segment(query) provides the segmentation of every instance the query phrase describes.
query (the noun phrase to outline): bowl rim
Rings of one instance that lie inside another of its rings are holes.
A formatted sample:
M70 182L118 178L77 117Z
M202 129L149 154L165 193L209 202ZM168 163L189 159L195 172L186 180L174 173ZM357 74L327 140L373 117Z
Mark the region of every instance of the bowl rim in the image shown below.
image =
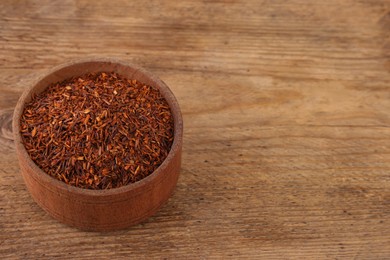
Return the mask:
M115 58L99 57L95 58L74 59L56 66L51 69L46 71L26 88L19 99L14 110L12 123L15 146L17 152L22 153L18 157L22 156L27 162L28 167L31 167L33 173L39 182L43 182L55 187L63 191L85 196L102 197L135 191L154 183L156 178L163 174L176 155L181 152L183 137L183 120L180 108L176 98L170 88L158 77L147 70L135 64ZM40 82L49 76L68 67L77 66L88 63L107 63L132 68L135 74L140 72L148 78L156 83L158 89L165 89L161 93L167 101L174 119L174 139L170 150L167 156L159 167L149 175L134 183L130 183L120 187L108 189L97 189L97 190L82 188L67 184L45 173L30 157L23 143L20 131L20 118L23 112L26 100L31 94Z

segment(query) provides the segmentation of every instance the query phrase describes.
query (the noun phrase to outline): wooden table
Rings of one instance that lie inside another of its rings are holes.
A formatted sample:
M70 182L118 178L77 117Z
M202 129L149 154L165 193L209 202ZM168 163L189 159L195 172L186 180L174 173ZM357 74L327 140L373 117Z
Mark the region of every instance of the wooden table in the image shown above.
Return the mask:
M125 257L142 258L230 258L303 259L385 259L390 257L390 0L269 1L265 0L225 1L136 1L19 1L5 0L0 2L0 217L0 259L76 258ZM20 174L12 141L10 122L13 106L30 81L53 66L73 59L92 56L111 56L136 63L159 75L173 90L181 106L185 123L182 171L175 193L166 205L154 216L144 223L122 231L107 233L83 232L58 223L36 205L28 194Z

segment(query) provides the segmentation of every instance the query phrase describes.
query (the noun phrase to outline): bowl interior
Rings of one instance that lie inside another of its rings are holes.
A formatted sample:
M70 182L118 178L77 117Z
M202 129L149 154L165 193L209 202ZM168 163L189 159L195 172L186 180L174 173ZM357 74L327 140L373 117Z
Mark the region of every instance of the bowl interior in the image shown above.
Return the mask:
M143 69L135 65L121 61L109 59L100 59L96 60L85 60L73 62L56 67L49 71L46 75L39 79L26 90L21 97L18 102L14 112L13 123L13 129L16 148L23 158L27 160L29 165L33 169L35 177L48 184L57 186L59 188L76 192L87 193L94 196L106 195L138 189L150 182L159 175L164 173L169 162L176 153L180 152L183 132L183 124L182 117L178 103L174 95L164 82L157 77ZM115 72L124 77L130 79L134 79L158 89L165 99L170 107L174 122L174 140L170 152L161 165L151 174L139 181L121 187L104 190L90 190L68 185L50 176L42 171L30 158L23 144L20 132L20 120L25 104L31 101L32 96L45 90L50 84L64 80L71 77L83 75L87 73L102 72Z

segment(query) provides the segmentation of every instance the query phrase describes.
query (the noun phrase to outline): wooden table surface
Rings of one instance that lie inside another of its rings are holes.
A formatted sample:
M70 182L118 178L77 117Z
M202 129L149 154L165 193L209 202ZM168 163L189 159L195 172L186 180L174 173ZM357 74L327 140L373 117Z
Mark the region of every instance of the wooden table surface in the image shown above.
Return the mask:
M390 259L390 0L336 0L318 1L302 0L138 1L23 1L1 0L0 8L0 259L76 258L167 258L198 259L238 257L274 259ZM48 69L69 60L92 56L115 57L136 63L157 74L171 87L181 106L185 123L182 171L175 193L158 213L143 223L126 230L108 233L83 232L59 223L38 207L29 195L22 180L12 141L11 124L12 108L29 82Z

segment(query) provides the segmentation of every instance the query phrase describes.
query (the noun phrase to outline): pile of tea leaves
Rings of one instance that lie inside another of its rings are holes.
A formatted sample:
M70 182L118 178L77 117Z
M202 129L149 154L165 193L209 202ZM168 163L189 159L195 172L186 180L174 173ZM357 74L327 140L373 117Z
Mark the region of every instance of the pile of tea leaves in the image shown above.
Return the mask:
M35 95L25 107L21 119L21 132L24 145L32 160L47 174L70 185L88 189L107 189L120 187L140 180L153 173L161 164L167 156L173 142L174 129L173 118L168 103L161 94L159 90L133 79L127 79L115 73L99 72L72 78L51 85L41 93Z

